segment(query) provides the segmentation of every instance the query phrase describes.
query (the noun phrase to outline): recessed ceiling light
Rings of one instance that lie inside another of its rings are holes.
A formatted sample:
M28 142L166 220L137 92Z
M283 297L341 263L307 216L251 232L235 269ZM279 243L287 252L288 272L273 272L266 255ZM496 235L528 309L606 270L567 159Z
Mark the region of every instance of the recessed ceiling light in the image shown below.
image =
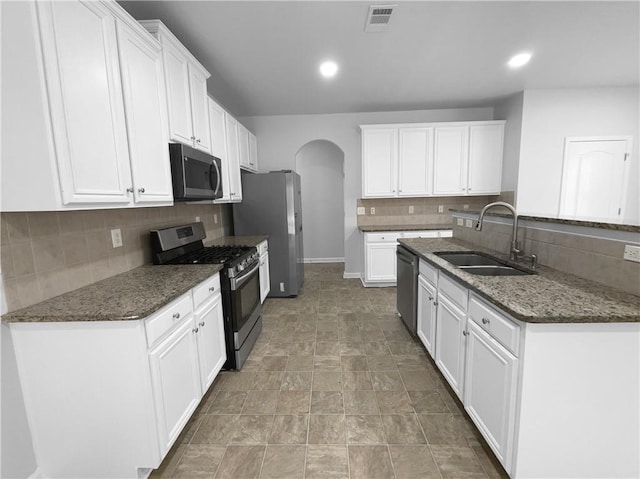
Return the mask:
M508 66L512 68L518 68L523 66L529 62L531 58L531 53L519 53L511 58L508 62Z
M320 66L320 72L323 77L328 78L335 76L338 70L338 66L335 62L331 61L324 61Z

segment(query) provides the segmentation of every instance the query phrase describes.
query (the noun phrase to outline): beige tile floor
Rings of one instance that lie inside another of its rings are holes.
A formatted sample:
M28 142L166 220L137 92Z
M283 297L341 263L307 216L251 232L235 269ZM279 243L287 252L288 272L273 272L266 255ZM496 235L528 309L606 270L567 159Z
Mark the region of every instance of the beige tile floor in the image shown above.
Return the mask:
M343 264L307 265L303 290L297 298L267 299L263 309L264 331L241 372L221 372L160 468L152 473L152 478L315 479L422 479L503 478L507 477L452 394L420 343L409 335L395 313L395 288L363 288L359 280L342 280Z

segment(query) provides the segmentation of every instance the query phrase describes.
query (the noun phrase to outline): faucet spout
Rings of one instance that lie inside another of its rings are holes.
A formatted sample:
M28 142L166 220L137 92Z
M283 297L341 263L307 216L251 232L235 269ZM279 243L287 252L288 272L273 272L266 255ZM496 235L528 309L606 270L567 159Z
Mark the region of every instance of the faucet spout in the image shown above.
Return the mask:
M516 210L511 204L504 202L493 202L483 207L479 215L475 228L476 231L481 231L483 225L484 217L487 211L495 207L503 207L508 209L513 217L512 239L511 242L510 256L511 260L517 260L518 256L521 252L518 246L517 236L518 224L518 216Z

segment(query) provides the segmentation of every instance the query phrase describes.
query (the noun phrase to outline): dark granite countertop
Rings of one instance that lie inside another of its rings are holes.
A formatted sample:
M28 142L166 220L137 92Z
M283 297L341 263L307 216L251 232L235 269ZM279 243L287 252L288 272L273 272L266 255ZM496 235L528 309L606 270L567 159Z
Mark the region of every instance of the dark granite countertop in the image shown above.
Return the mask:
M536 221L541 222L561 224L576 226L596 228L638 233L640 232L640 226L635 225L607 223L576 220L546 217L539 217L523 215L518 215L519 220ZM505 213L501 213L500 210L487 212L487 216L497 216L501 217L512 218L512 214L506 213L507 209L502 208ZM449 209L450 212L455 213L464 213L478 215L480 214L480 210L459 209Z
M533 323L640 322L640 297L543 266L538 266L536 275L494 277L470 275L432 253L442 251L461 251L466 250L483 251L506 260L506 256L454 239L437 239L417 238L398 240L404 245L451 277L459 281L484 298L517 319Z
M421 224L393 225L364 225L358 226L358 229L363 232L374 232L397 231L405 231L450 230L452 229L452 225L450 222L445 224L427 224L429 225Z
M205 246L218 246L222 245L227 246L252 246L254 247L269 238L265 235L256 235L254 236L227 236L205 241Z
M2 316L2 320L8 322L46 322L134 320L145 318L188 291L203 281L220 271L221 265L145 265L127 272L114 276Z

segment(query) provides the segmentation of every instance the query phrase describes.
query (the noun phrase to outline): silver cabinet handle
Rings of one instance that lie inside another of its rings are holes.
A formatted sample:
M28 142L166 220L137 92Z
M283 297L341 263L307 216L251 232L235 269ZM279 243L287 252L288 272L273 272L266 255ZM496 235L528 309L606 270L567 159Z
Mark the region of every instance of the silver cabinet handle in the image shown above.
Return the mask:
M201 143L201 140L200 139L196 139L197 144L198 143Z
M482 318L482 324L486 324L485 325L490 323L490 320L486 318Z
M197 327L193 329L192 328L192 332L197 334L199 330Z
M204 327L205 326L205 322L203 321L204 322L200 322L199 325L200 327Z
M178 319L180 318L180 314L181 313L177 312L173 314L173 318L177 320Z
M195 136L191 136L190 138L191 140L195 140L197 138Z
M144 188L140 188L139 187L138 192L142 194L143 193L145 193L145 188L143 187Z
M126 192L129 193L133 193L134 189L133 187L130 187L126 189Z
M465 336L468 336L469 334L468 330L465 330L461 333Z
M213 286L209 287L209 291L212 292L216 291L215 290L215 288L216 287Z
M429 301L433 301L434 297L433 299L433 296L429 296L428 299Z

